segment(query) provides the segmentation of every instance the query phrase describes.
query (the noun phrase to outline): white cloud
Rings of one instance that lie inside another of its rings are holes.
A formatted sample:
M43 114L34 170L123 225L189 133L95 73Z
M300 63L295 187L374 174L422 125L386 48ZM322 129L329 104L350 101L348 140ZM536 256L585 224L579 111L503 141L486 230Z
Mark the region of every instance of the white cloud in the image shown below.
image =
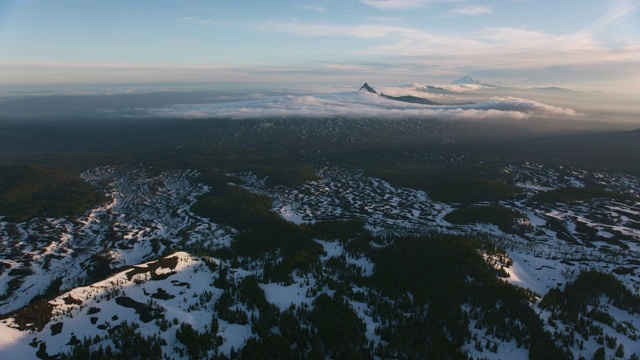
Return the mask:
M632 66L640 64L640 45L630 41L615 47L609 47L583 32L566 35L558 35L524 29L504 28L487 28L473 33L442 34L425 31L396 31L399 37L391 43L359 51L361 55L384 55L393 54L398 57L410 58L413 62L425 65L437 65L446 64L450 68L471 66L480 69L538 69L554 67L574 67L574 70L593 65L607 66L624 65Z
M213 25L229 24L229 21L221 21L205 18L194 16L184 16L175 21L179 24L186 25L204 27L215 26Z
M176 37L178 38L170 38L166 39L161 43L170 44L187 44L195 42L197 40L190 38L182 38Z
M426 6L430 3L437 2L455 2L458 0L360 0L360 2L373 7L381 9L388 9L392 10L403 9L407 9L418 8Z
M409 60L415 64L439 66L445 64L450 68L473 66L479 69L538 69L547 67L599 65L608 66L615 64L640 64L640 43L635 39L620 39L615 47L608 46L597 40L588 33L583 31L571 34L561 35L519 28L487 28L472 32L443 33L408 27L379 24L345 25L296 22L280 23L265 23L262 29L282 32L297 36L320 37L347 37L367 39L389 38L386 44L369 47L364 42L362 48L354 50L352 54L365 56L378 55L403 60ZM467 13L479 13L480 9L472 10L466 9Z
M382 9L406 9L420 7L425 5L429 1L421 0L359 0L363 3L370 6Z
M320 6L312 5L295 5L294 7L298 8L299 9L311 11L319 13L328 13L328 10L325 8Z
M40 70L44 71L53 70L79 70L77 71L86 70L91 71L95 70L112 71L164 71L168 70L187 71L200 71L213 70L218 71L232 68L227 66L207 65L174 65L170 64L166 65L150 64L104 63L85 63L33 61L0 61L0 68L11 70L28 70L35 71Z
M467 5L463 6L458 6L450 10L443 15L446 17L461 16L470 15L474 16L475 15L480 15L492 13L492 9L487 6L476 6Z
M273 22L263 24L262 28L266 30L278 31L300 36L318 37L331 36L366 38L377 38L384 37L396 34L406 34L415 32L415 30L408 28L396 26L380 25L340 25L330 24L304 23L295 21L286 23L282 22Z
M343 71L348 71L367 72L374 71L374 68L370 66L361 65L349 64L329 64L324 66L325 69Z
M398 17L377 16L376 16L367 17L367 20L383 23L396 23L402 21L402 18Z
M595 22L583 30L590 33L602 30L613 25L619 24L623 19L639 10L640 8L640 1L636 0L614 0L615 5L612 9L601 17Z
M594 31L580 31L569 33L556 33L523 27L491 27L469 30L451 28L439 31L419 26L408 26L402 21L394 22L395 18L365 18L370 22L357 24L308 22L298 21L264 23L261 30L285 33L295 37L327 37L361 39L344 55L351 58L356 65L370 60L381 64L378 68L385 70L377 74L377 79L395 77L411 81L412 73L415 78L425 71L442 79L447 74L452 77L466 72L502 74L502 81L536 84L547 84L604 90L619 91L612 84L627 78L624 74L636 71L640 64L640 39L630 33L621 33L605 42L594 29L606 26L611 27L623 20L628 22L630 14L640 9L640 1L617 0L614 7L591 27ZM405 0L361 0L369 5L384 8L404 8L428 5L431 1ZM454 16L488 14L493 10L489 7L464 3L454 5L450 11L442 16ZM511 79L514 74L519 79Z
M179 118L195 119L200 118L230 118L234 119L284 117L323 118L327 117L378 118L398 119L403 118L443 119L447 120L466 119L473 120L496 119L508 119L521 120L533 116L543 117L558 116L576 116L575 110L552 106L529 100L514 98L495 98L478 104L433 106L407 103L386 99L376 95L360 92L346 92L312 96L293 96L275 97L267 99L229 103L175 105L168 107L147 109L140 115L150 117Z

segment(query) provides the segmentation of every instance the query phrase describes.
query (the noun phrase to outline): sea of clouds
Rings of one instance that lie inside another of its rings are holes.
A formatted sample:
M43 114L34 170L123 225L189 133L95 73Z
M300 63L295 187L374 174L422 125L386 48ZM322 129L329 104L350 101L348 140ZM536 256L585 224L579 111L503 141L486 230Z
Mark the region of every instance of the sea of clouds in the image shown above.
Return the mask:
M203 104L180 104L156 108L138 109L142 116L150 117L195 119L214 118L246 119L272 117L293 118L297 117L310 118L332 118L337 117L360 118L429 118L450 120L463 119L472 120L495 119L508 119L521 120L532 116L541 117L572 117L577 115L575 110L548 105L535 101L511 97L496 97L472 104L458 105L427 105L407 103L388 99L374 94L362 92L341 92L308 96L288 95L241 101Z

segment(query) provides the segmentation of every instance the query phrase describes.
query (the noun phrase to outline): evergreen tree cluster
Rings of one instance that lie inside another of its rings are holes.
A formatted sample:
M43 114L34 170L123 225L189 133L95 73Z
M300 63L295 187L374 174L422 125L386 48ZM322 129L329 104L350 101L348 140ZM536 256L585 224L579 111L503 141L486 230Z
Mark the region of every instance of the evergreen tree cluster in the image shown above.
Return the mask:
M561 313L566 320L576 323L579 319L579 315L584 315L588 313L588 305L597 306L602 295L607 296L611 304L632 314L636 314L640 313L640 297L631 292L622 282L612 275L594 271L584 271L580 273L575 281L567 283L564 289L556 288L550 290L544 297L541 303L542 307L557 311L560 315ZM603 317L595 312L591 312L592 315ZM609 323L605 319L603 323Z
M456 224L475 224L479 223L492 224L498 226L500 230L506 233L523 233L531 228L531 225L527 224L528 218L518 210L495 205L489 206L473 206L457 209L445 215L444 219L449 222Z
M94 346L104 339L97 337L93 339L85 338L80 342L77 343L69 353L61 354L60 360L104 360L119 359L160 360L164 359L162 345L166 345L166 341L162 337L155 335L145 337L138 332L139 326L136 322L129 324L126 320L111 330L106 338L113 343L113 348L110 344L104 347L102 345Z
M79 215L100 203L106 201L104 194L80 178L77 172L63 168L50 168L37 165L30 165L26 166L0 167L0 215L4 215L6 221L21 222L34 217L58 217L74 215Z
M440 236L428 238L408 238L396 239L390 247L374 251L375 271L371 279L371 285L385 296L378 299L375 308L383 325L376 330L385 343L376 348L376 354L383 357L415 358L424 356L435 359L464 359L468 356L459 350L464 344L479 340L472 338L469 329L472 319L477 328L487 329L488 334L505 341L515 340L521 346L529 349L529 356L533 359L571 359L570 355L556 345L530 304L533 294L499 280L497 270L487 264L479 253L481 244L464 237Z

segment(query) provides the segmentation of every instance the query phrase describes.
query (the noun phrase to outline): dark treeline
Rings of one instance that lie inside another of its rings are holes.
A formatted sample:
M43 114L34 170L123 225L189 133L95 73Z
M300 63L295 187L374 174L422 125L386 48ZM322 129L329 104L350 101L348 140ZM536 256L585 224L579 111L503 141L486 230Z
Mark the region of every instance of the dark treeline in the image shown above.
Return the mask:
M505 341L514 340L521 346L529 349L530 359L571 358L566 352L557 346L530 305L532 294L504 282L498 278L497 270L489 266L478 252L480 244L467 238L445 236L443 237L396 239L389 248L374 251L373 257L376 267L370 284L395 302L395 306L379 306L384 325L378 331L387 344L376 351L379 355L412 358L424 356L435 359L466 358L466 354L460 352L460 347L466 343L480 342L472 337L469 328L473 322L476 328L486 328L490 334Z
M480 223L493 224L499 227L499 229L506 233L522 233L531 226L528 223L528 218L518 210L495 205L489 206L471 206L457 209L445 215L444 219L449 222L456 224L473 224Z
M606 190L599 187L592 186L588 186L583 188L573 187L568 187L541 192L532 197L531 201L546 203L556 203L561 202L565 203L573 201L587 201L598 198L609 198L621 200L634 200L633 197Z
M77 173L64 168L37 166L15 166L0 168L0 215L5 215L7 221L18 222L34 217L57 217L69 215L81 215L88 209L106 200L104 194L80 178Z

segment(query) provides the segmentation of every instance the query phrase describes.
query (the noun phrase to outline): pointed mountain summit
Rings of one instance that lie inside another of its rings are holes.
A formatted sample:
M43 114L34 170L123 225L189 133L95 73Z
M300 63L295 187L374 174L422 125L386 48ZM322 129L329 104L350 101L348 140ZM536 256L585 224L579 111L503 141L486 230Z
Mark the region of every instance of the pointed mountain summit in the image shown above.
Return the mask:
M366 90L367 92L377 94L377 93L372 87L367 84L369 83L364 83L364 84L359 90L359 91Z
M450 83L450 84L454 85L458 85L473 84L481 85L481 83L479 80L475 79L469 75L466 75L462 77Z
M364 83L358 91L366 91L377 95L383 98L387 99L401 102L418 104L429 105L442 105L438 103L427 99L409 95L401 96L394 96L386 95L383 93L377 93L372 87L367 84L369 83Z

